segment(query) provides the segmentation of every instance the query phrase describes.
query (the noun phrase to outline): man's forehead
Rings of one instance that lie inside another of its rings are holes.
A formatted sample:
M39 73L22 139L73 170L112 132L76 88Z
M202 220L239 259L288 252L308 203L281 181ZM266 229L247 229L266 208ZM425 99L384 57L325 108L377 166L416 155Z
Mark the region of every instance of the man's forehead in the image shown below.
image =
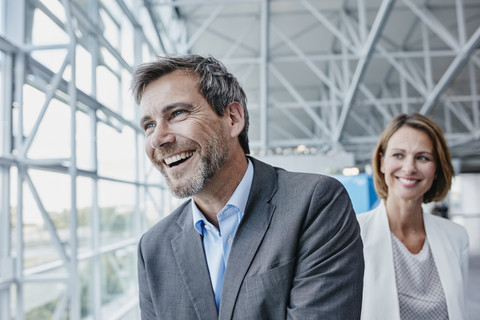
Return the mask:
M164 93L170 93L172 94L178 91L187 90L191 91L193 87L199 92L199 77L194 73L184 70L177 70L172 72L151 81L146 85L143 91L142 100L145 96L145 95L154 93L159 90L164 90ZM175 90L171 91L173 87Z

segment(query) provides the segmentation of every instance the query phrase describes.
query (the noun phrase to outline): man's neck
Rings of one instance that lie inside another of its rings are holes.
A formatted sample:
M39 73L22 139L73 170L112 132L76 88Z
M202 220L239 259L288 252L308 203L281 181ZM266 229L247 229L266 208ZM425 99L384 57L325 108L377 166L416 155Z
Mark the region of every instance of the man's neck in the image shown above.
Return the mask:
M240 155L229 159L225 164L206 185L202 190L192 197L199 209L210 222L218 228L217 214L222 210L235 191L244 176L248 166L248 162L246 157L243 153Z

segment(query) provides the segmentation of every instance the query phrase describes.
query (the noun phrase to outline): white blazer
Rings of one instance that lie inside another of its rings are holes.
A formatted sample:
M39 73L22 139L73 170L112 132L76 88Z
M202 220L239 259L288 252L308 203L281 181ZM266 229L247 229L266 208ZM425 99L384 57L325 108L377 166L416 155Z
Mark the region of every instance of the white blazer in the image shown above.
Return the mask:
M400 319L398 296L396 284L391 236L384 202L382 201L379 206L369 212L357 215L361 230L361 234L364 246L364 252L365 266L362 311L361 319L373 320L378 319ZM449 319L466 319L465 301L468 266L469 241L466 231L463 227L444 218L424 213L423 217L428 241L444 292L448 309Z

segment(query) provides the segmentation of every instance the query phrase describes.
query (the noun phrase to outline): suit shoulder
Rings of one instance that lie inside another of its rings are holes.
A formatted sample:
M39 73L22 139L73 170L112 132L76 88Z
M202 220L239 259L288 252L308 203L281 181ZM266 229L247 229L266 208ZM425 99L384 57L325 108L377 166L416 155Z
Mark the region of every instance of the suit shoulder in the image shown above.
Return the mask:
M325 188L321 191L345 189L344 188L340 181L330 176L321 174L301 172L290 171L280 167L276 167L258 160L254 158L250 158L254 164L254 168L260 172L269 172L272 176L268 174L262 174L261 179L273 179L273 174L277 179L278 186L281 188L294 189L302 188L307 190L311 190L319 186ZM259 176L259 173L255 174Z
M277 175L279 180L279 183L283 183L289 185L294 184L298 186L302 186L307 185L315 186L319 185L324 187L327 189L344 189L344 188L340 181L330 176L321 174L311 173L295 172L289 171L282 169L276 168Z

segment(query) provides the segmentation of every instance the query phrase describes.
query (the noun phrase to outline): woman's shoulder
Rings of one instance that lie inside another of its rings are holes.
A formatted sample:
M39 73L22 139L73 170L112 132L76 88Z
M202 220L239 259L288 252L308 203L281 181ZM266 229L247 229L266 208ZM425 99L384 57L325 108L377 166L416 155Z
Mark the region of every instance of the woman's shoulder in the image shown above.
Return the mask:
M465 227L457 223L446 218L441 217L430 214L426 213L428 214L424 214L424 220L437 230L442 233L450 239L454 240L455 239L460 242L468 242L468 234Z
M362 213L358 213L356 216L358 221L361 225L364 224L366 224L375 219L376 216L381 213L384 209L383 201L382 203L381 201L377 206L370 210Z

